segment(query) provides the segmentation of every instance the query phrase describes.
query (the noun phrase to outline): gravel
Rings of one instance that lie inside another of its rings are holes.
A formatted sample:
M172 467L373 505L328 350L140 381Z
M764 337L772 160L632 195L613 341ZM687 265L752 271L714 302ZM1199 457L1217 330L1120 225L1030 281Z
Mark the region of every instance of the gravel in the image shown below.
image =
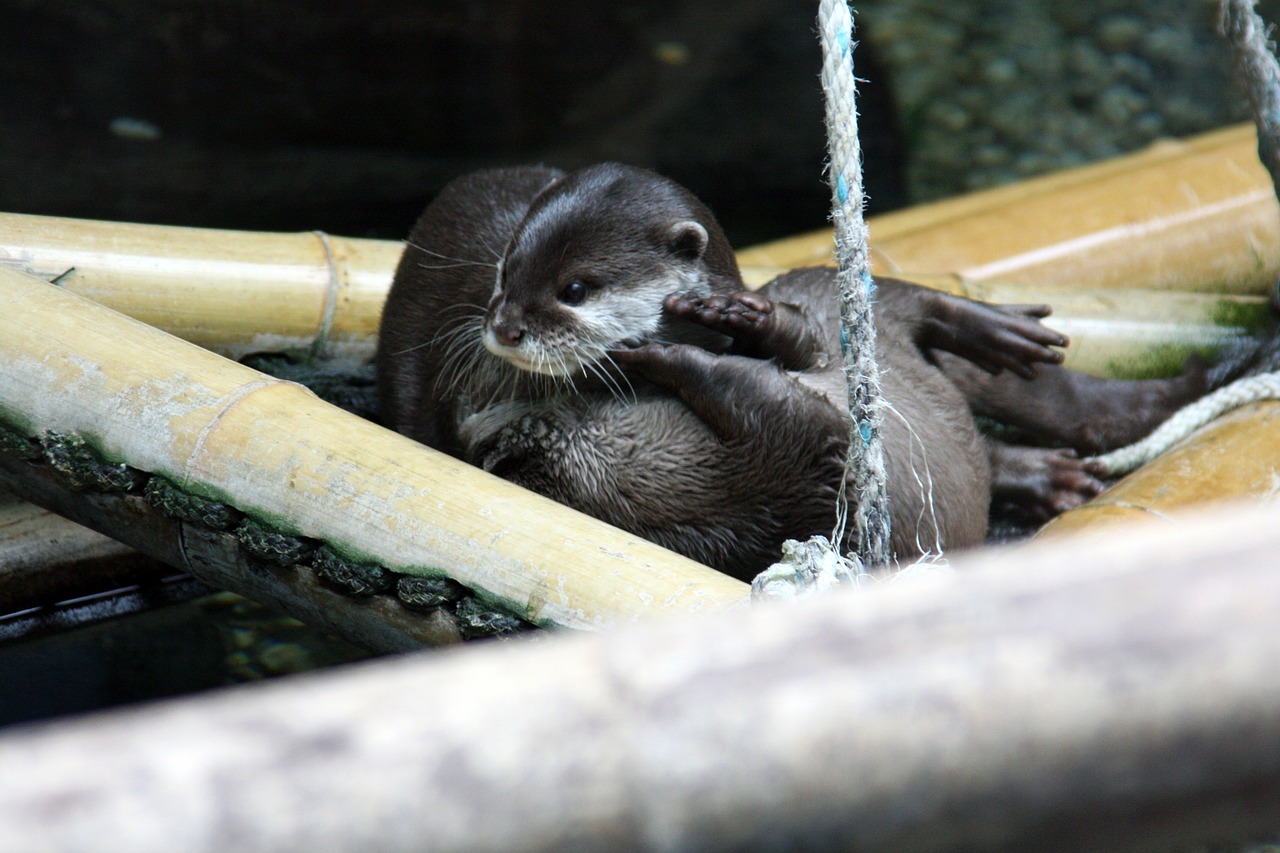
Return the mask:
M856 7L890 72L912 154L908 177L910 198L918 202L1008 182L1140 149L1160 138L1186 136L1248 119L1247 103L1233 80L1229 50L1216 29L1217 3L1212 0L1168 0L1140 5L1119 0L1094 0L1072 4L1010 0L865 0ZM1259 3L1259 13L1270 22L1280 21L1280 0Z

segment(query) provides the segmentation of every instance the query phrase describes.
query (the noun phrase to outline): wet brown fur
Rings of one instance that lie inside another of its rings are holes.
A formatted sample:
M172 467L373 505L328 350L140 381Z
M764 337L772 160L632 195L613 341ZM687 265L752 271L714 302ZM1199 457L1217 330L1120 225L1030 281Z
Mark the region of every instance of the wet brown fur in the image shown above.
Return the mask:
M723 234L705 207L680 187L642 170L609 164L568 175L536 167L469 174L446 187L415 225L386 304L378 354L379 407L386 425L510 480L739 577L749 578L776 558L782 539L831 532L848 432L831 270L814 268L779 277L759 292L767 300L765 322L725 314L742 307L730 300L700 320L687 304L662 312L660 327L614 352L598 370L567 379L529 374L480 346L481 329L508 343L528 336L571 335L573 315L559 299L569 283L591 277L591 297L603 301L652 280L656 270L700 277L712 295L742 290L737 267ZM1057 336L1037 323L1047 308L988 307L892 280L879 279L875 311L882 386L889 407L882 429L889 471L894 552L901 557L980 543L993 488L1020 488L1040 502L1079 500L1101 487L1079 463L1031 451L995 455L975 427L972 410L1014 421L1029 431L1091 448L1158 421L1175 398L1195 396L1196 378L1160 382L1135 393L1143 411L1121 390L1052 365ZM1101 429L1085 422L1054 430L1076 405L1117 411L1118 427ZM707 233L705 245L670 224L696 220Z

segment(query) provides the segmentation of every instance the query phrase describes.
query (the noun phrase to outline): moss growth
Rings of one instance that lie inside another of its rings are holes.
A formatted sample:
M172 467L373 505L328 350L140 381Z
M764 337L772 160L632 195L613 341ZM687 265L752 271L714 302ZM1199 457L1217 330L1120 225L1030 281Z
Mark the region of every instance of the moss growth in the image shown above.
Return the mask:
M1210 348L1197 348L1181 344L1158 344L1130 357L1113 359L1107 363L1105 374L1108 378L1123 379L1144 379L1159 378L1177 375L1182 371L1188 357L1195 352L1208 359L1212 358L1214 351Z
M42 454L39 444L23 435L0 424L0 453L12 456L24 461L34 461L40 458Z
M412 610L431 611L452 603L463 597L468 590L460 584L446 578L428 578L412 576L400 576L397 581L396 594L400 601Z
M473 596L467 596L458 603L455 612L461 632L466 639L498 636L523 630L529 625L521 619L495 609Z

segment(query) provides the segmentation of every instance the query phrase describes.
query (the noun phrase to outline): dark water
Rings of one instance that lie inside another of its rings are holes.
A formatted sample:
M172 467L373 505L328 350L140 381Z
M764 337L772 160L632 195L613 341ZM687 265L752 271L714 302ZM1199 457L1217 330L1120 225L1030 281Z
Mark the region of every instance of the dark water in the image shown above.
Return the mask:
M187 576L179 576L141 592L131 589L60 603L0 619L0 726L76 713L265 679L367 658L367 652L234 594L213 592ZM26 629L29 639L13 639L17 631Z

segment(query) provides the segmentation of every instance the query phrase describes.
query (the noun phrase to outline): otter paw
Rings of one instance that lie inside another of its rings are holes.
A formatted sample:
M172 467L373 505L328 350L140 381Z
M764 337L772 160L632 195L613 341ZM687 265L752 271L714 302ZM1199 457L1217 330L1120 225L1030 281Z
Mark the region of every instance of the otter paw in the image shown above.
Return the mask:
M992 474L993 496L1014 505L1020 514L1037 523L1042 523L1097 496L1106 488L1100 478L1104 472L1099 464L1080 459L1074 450L1002 446L992 452Z
M951 352L968 360L994 375L1006 369L1028 379L1034 378L1036 363L1061 364L1065 355L1052 347L1065 347L1069 342L1067 337L1039 322L1052 312L1048 305L991 305L953 297L942 297L937 308L925 322L922 343L926 346Z
M668 297L664 303L664 309L672 315L686 319L735 338L760 330L762 326L770 322L774 309L772 300L753 292L746 291L733 294L713 294L705 297L677 294Z

